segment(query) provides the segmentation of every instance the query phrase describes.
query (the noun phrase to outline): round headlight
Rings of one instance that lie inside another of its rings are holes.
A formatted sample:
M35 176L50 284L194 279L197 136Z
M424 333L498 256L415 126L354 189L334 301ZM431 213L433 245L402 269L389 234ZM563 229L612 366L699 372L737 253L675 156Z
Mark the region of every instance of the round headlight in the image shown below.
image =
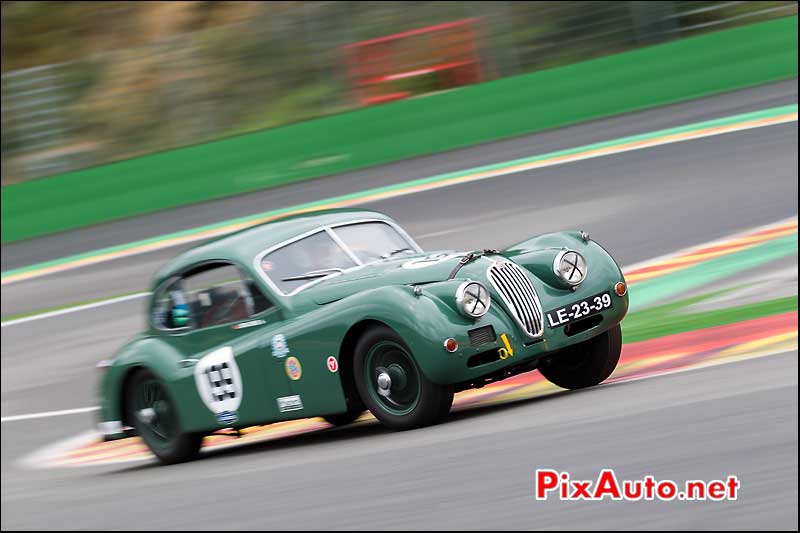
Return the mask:
M555 274L568 285L573 286L579 285L585 278L587 271L587 264L585 259L579 252L569 250L560 252L555 258L553 266Z
M485 286L478 282L472 281L468 281L461 284L457 290L456 295L456 300L459 311L466 316L470 318L478 318L484 315L489 309L491 302L491 298L489 293Z

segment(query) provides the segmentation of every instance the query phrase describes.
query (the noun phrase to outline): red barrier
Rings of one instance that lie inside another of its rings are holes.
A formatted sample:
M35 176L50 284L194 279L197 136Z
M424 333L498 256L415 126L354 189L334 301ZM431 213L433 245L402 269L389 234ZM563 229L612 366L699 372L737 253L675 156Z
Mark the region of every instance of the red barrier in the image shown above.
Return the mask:
M372 105L401 99L430 90L431 83L435 82L435 90L448 89L482 81L483 74L477 42L477 32L480 19L471 18L417 29L345 45L342 50L354 98L362 105ZM416 88L414 83L406 81L427 75L436 75L436 79L429 82L427 88Z

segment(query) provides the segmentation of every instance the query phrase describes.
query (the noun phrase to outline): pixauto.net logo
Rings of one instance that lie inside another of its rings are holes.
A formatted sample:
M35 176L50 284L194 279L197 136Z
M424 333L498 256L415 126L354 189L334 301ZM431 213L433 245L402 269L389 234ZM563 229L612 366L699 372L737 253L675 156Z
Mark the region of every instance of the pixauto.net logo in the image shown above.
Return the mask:
M736 475L729 476L724 480L705 481L701 480L690 480L680 483L670 480L657 480L652 476L646 476L642 479L627 480L619 481L613 469L603 469L595 480L576 480L571 478L568 472L560 472L549 469L537 469L535 473L534 492L535 500L559 499L563 501L601 501L605 499L618 501L622 500L633 501L670 501L674 500L689 501L728 501L737 500L740 483Z

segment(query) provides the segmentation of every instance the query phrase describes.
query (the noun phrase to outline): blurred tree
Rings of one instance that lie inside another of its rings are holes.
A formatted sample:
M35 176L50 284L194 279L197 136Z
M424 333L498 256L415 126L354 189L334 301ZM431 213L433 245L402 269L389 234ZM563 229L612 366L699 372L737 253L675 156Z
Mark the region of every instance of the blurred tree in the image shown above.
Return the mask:
M481 19L480 52L488 77L512 75L571 63L683 36L797 13L797 2L706 2L692 1L624 2L483 1L469 2L387 1L265 1L3 1L0 16L3 83L2 148L3 182L48 174L48 169L76 168L339 112L352 107L340 46L345 44L469 17ZM416 93L438 88L429 77L402 79ZM61 159L33 166L28 159ZM406 64L426 61L410 52ZM51 121L59 126L48 131Z

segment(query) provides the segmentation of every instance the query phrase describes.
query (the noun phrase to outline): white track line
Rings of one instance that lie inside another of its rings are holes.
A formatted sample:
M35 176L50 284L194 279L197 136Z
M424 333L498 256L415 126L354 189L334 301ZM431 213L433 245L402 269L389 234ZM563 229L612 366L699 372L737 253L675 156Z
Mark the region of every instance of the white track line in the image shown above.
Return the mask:
M25 323L46 318L54 317L76 312L92 309L140 298L148 296L151 292L143 292L124 296L116 297L110 299L76 306L29 316L11 320L0 323L0 327L4 328L6 327Z
M45 418L59 416L71 415L91 412L99 410L99 406L90 406L92 407L87 407L64 410L43 412L37 413L18 415L4 417L0 418L1 423L18 421Z

